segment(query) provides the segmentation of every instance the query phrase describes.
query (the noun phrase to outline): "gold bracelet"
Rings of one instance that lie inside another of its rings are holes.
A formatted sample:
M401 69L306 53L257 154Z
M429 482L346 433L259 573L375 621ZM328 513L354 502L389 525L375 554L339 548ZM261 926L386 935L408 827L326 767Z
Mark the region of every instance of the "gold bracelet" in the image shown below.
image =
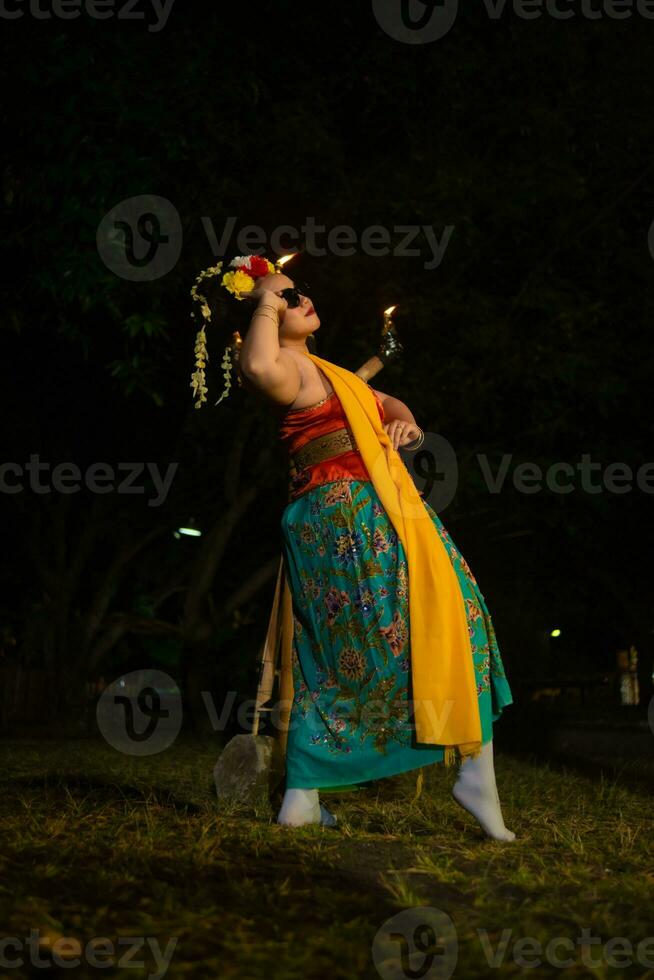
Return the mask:
M278 327L280 324L280 319L279 317L268 312L267 311L259 310L251 317L250 323L252 323L254 319L258 316L262 316L267 317L274 320Z
M271 319L271 321L275 323L276 327L279 327L279 320L271 316L271 314L262 312L258 314L256 314ZM256 317L252 317L250 324L252 323L255 318Z
M278 309L271 304L262 304L258 306L253 315L256 315L260 311L266 309L272 310L279 317Z

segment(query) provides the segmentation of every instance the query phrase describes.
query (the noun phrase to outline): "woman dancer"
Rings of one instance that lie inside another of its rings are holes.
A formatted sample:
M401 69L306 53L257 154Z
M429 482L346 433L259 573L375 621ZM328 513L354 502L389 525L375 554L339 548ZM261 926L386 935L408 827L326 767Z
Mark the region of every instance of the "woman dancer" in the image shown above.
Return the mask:
M423 435L408 407L341 368L310 353L306 342L321 324L310 298L278 269L259 257L243 257L231 263L238 269L223 276L223 285L236 296L257 304L237 361L246 386L263 395L277 415L290 463L289 501L281 518L284 564L293 601L293 699L286 752L286 787L277 822L291 827L315 822L334 826L336 819L319 800L318 789L362 783L439 762L461 761L452 797L474 816L488 837L509 842L516 837L504 824L494 775L492 726L512 699L489 612L472 572L431 506L420 498L396 450ZM444 710L433 725L434 706ZM423 633L429 624L435 624L434 636ZM455 719L448 729L447 713Z

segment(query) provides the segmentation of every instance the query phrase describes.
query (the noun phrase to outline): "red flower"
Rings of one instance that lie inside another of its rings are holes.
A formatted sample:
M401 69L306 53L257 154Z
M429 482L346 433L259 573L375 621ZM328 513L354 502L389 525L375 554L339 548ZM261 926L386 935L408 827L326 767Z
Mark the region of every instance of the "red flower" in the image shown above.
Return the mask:
M269 269L266 260L259 256L250 256L250 273L255 279L269 274Z
M246 264L242 264L232 267L231 271L244 273L254 280L254 276Z

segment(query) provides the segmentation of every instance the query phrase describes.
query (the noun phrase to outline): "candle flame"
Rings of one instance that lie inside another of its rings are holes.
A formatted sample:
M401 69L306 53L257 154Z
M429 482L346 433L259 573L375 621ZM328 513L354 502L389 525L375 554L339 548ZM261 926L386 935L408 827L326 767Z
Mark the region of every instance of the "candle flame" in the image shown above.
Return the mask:
M288 262L294 258L298 253L292 253L287 255L286 255L279 258L276 263L279 268L281 268Z
M393 305L384 311L384 316L390 316L397 307L397 305Z

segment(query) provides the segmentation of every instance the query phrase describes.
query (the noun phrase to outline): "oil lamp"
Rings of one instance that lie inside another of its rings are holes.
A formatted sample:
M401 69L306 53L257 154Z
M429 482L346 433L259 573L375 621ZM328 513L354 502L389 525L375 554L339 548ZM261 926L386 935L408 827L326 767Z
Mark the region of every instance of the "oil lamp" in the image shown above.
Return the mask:
M403 353L403 348L399 340L396 329L392 319L393 312L397 309L397 305L393 305L385 310L383 315L382 342L379 351L379 356L385 366L393 355Z
M383 323L381 335L381 343L377 353L367 360L355 373L367 382L382 370L395 355L403 353L403 348L398 338L396 328L392 319L392 314L398 307L394 304L383 311Z

